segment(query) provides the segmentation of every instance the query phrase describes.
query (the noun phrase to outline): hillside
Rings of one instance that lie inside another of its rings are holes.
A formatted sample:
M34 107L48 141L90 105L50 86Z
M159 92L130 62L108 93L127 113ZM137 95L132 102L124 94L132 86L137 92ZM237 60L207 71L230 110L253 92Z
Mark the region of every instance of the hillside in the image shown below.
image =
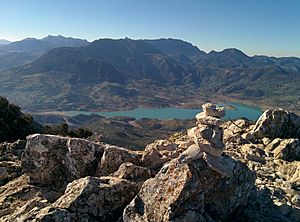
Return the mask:
M4 95L27 110L36 111L63 110L107 110L132 109L139 106L154 107L181 106L199 106L203 101L210 100L231 99L268 107L280 107L299 112L300 58L278 58L263 56L250 57L237 49L226 49L220 52L205 53L189 43L179 40L168 39L152 40L132 40L127 38L118 40L102 39L95 41L88 45L77 48L57 48L50 51L31 63L19 68L2 71L0 77L0 94Z

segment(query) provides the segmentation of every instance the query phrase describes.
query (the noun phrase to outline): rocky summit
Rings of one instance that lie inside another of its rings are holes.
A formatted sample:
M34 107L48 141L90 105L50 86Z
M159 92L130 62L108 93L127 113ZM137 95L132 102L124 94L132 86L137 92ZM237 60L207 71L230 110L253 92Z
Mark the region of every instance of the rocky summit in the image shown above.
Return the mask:
M300 116L283 110L266 110L255 124L244 119L226 121L222 118L225 114L224 109L213 104L204 104L202 113L196 115L195 126L183 134L177 134L166 140L158 140L146 146L144 150L137 151L100 142L95 142L83 139L63 137L54 135L36 134L28 136L26 140L0 144L0 221L6 222L11 221L23 222L28 221L63 221L67 222L122 221L128 222L133 221L183 221L188 222L253 221L300 221Z

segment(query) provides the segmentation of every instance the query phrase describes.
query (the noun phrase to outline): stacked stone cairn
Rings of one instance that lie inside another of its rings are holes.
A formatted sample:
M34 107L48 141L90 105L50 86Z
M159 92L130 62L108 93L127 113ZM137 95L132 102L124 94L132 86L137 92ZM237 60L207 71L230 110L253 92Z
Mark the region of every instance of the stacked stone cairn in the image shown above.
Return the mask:
M194 143L188 147L178 158L179 163L186 163L198 159L203 158L212 169L220 173L225 176L231 176L232 171L234 167L234 162L230 159L226 158L222 155L225 149L225 145L223 141L223 130L220 126L222 122L221 117L225 117L225 111L224 107L217 107L215 104L207 103L202 106L203 112L197 114L196 117L197 122L197 126L192 128L188 130L188 136L191 140Z

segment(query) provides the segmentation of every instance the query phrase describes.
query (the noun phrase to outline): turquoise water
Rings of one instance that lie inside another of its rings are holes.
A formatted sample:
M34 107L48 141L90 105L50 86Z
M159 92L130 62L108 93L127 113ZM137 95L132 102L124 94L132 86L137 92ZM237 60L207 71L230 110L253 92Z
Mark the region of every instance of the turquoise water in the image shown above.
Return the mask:
M68 111L64 112L65 115L70 116L75 116L81 114L88 115L92 114L96 114L101 116L108 117L124 116L131 117L138 119L143 118L162 119L190 119L194 118L197 113L201 112L201 109L192 109L170 108L139 108L133 110L125 111L103 112L76 111ZM226 118L235 119L239 118L244 117L250 120L257 120L260 115L262 114L262 110L258 107L251 106L238 103L228 103L233 106L237 109L235 110L226 109Z

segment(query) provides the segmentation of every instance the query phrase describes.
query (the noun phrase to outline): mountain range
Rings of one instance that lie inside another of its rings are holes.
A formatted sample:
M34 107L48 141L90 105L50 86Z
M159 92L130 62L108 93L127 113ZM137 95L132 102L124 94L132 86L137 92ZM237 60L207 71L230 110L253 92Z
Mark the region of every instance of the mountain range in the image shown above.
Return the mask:
M300 98L300 59L295 57L278 58L265 56L249 56L237 49L231 48L218 52L212 51L207 53L187 42L175 39L136 40L128 39L100 39L90 43L85 40L67 38L60 36L49 36L40 40L34 39L27 39L0 47L0 71L0 93L29 111L70 110L104 110L131 109L140 106L160 107L173 106L185 106L194 107L207 100L230 99L263 106L281 107L299 112Z
M78 47L87 45L90 43L86 40L68 37L47 35L49 36L41 39L31 38L27 38L23 40L14 42L10 42L6 40L0 41L0 70L3 70L16 67L27 64L33 61L42 55L46 53L55 48L62 47Z

